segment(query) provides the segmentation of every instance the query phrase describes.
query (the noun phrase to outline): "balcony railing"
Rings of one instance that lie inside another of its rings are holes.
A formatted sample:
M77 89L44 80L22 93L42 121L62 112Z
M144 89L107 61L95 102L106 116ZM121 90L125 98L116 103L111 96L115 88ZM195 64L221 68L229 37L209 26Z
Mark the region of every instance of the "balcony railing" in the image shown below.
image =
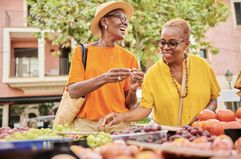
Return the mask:
M45 69L45 76L63 76L68 75L70 66L69 59L65 58L59 58L58 60L58 64L51 68L47 69Z
M39 75L39 69L38 58L36 57L23 57L19 58L16 58L11 60L10 68L10 77L38 77ZM66 58L59 58L59 61L56 66L53 66L47 69L45 69L45 75L46 77L59 76L64 76L68 75L70 66L70 64ZM46 66L45 68L47 68Z
M38 59L35 57L22 57L20 58L18 57L12 60L11 61L11 69L10 73L11 77L38 77L39 72L38 67Z

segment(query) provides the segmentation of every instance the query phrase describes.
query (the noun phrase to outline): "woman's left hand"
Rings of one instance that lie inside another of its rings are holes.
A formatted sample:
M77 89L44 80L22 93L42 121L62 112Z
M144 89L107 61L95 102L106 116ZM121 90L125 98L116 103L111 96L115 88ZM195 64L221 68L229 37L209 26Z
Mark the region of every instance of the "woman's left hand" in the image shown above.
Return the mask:
M144 73L138 69L134 68L135 69L132 69L130 85L130 89L132 92L136 92L137 88L140 87L143 81L144 77Z
M102 131L107 124L107 126L111 126L117 124L118 124L118 123L123 121L123 118L121 113L117 113L114 112L110 113L104 117L102 118L98 121L98 130L101 131Z

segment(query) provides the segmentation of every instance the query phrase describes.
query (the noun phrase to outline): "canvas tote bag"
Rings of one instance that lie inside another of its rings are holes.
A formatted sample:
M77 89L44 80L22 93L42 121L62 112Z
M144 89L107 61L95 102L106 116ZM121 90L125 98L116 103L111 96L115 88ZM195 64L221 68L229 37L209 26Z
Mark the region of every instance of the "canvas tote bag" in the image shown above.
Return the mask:
M241 70L235 82L234 87L235 88L241 90Z
M234 87L235 88L240 90L238 93L237 91L237 95L240 97L241 97L241 70L235 82ZM240 99L241 101L241 98Z
M63 93L61 101L56 114L54 122L54 125L63 124L61 125L66 124L71 125L79 111L81 107L84 103L85 102L85 98L83 97L77 98L79 99L72 99L69 95L69 94L65 87L64 93ZM82 61L84 68L85 70L86 68L87 50L83 44L80 44L82 56Z

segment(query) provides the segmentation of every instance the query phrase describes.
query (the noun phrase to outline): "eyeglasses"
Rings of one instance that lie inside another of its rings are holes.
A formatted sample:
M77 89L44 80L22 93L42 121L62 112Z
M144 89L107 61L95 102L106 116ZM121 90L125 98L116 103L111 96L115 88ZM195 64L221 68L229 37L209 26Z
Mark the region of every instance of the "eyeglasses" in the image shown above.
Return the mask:
M184 41L183 40L183 39L179 41L175 40L169 40L167 43L165 40L161 39L157 41L157 43L161 49L164 48L165 44L166 45L171 49L175 49L178 45L179 44Z
M116 17L120 19L122 23L128 22L128 20L125 14L121 13L117 13L115 14L111 14L103 16L106 17Z

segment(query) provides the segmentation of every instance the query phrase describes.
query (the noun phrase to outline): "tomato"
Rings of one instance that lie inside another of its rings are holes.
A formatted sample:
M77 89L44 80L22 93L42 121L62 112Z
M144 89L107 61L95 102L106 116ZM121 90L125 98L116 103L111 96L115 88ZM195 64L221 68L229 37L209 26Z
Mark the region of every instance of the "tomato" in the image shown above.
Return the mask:
M234 121L236 116L235 117L235 113L231 110L227 109L220 109L216 114L216 116L218 120L227 122L230 121Z
M236 116L239 118L241 118L241 107L239 108L238 108L236 112Z
M240 124L241 124L241 118L236 117L235 120L236 121Z
M224 130L223 125L224 127L225 122L218 122L214 124L213 123L211 130L211 134L218 136L219 135L224 134Z
M220 122L216 119L209 119L205 121L204 122L202 126L202 129L205 130L209 131L211 133L212 126L217 123Z
M241 124L236 121L229 121L231 122L226 122L224 125L224 129L228 129L237 128L241 128Z
M200 120L201 121L211 119L216 119L216 115L215 112L212 111L208 109L205 109L199 113L197 117L199 121Z
M205 121L196 121L193 123L192 124L193 129L195 127L203 128L202 127L202 126L204 122Z

